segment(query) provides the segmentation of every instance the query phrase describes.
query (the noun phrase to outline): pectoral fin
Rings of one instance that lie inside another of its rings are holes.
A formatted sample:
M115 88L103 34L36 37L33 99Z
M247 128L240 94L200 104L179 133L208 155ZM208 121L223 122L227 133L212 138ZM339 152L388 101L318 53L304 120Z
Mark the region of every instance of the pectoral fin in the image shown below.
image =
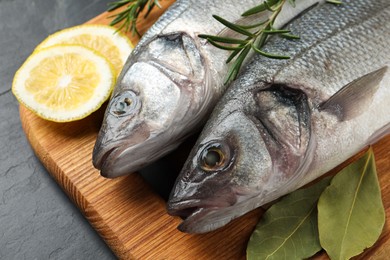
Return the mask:
M336 115L340 121L346 121L356 117L364 111L371 103L374 95L378 89L383 78L388 70L387 66L365 75L351 82L345 86L336 93L325 102L319 106L319 110L326 111Z

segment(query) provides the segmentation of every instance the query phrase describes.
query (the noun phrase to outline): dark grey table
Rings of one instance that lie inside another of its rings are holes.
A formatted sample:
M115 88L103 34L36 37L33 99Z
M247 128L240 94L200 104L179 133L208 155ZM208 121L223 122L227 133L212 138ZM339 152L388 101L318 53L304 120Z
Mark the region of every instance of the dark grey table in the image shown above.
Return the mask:
M30 54L36 45L48 35L60 29L82 23L105 11L109 0L0 0L0 145L0 259L115 259L115 256L46 171L34 154L25 136L20 123L18 108L18 103L11 92L11 84L15 72Z

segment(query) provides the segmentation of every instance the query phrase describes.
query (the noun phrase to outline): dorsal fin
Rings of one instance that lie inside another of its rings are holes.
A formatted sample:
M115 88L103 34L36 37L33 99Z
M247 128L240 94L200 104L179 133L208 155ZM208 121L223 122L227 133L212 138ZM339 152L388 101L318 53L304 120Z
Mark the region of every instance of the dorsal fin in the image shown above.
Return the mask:
M346 121L351 119L357 116L362 112L371 104L373 97L379 86L389 67L385 66L375 71L369 73L351 82L342 88L326 101L319 106L319 110L326 111L336 115L340 121Z

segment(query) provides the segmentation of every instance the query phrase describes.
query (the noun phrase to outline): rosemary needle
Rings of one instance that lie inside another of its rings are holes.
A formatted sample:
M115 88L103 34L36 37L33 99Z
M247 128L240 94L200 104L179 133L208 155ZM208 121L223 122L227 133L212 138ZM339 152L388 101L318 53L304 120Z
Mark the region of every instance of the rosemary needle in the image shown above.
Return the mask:
M124 10L110 17L110 18L114 18L110 24L111 25L121 24L118 30L124 29L126 31L131 31L133 35L135 34L140 35L136 27L136 23L138 19L139 15L146 7L147 11L143 18L145 18L149 15L152 9L156 6L161 8L158 0L118 0L108 4L109 7L107 12L111 12L125 6Z

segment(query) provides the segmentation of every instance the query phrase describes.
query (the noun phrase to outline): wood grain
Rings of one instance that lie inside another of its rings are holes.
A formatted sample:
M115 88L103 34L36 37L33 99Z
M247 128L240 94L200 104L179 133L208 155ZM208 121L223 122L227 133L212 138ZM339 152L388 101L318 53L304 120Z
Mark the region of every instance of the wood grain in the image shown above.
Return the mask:
M91 165L92 151L101 123L104 111L104 107L87 118L76 122L62 124L46 121L36 116L24 107L20 105L20 116L23 128L29 141L37 156L58 184L72 200L117 256L121 259L245 259L246 244L252 231L263 211L262 209L257 209L234 221L223 228L216 231L201 235L190 235L179 232L176 228L181 220L166 213L166 203L139 174L135 174L115 179L106 179L100 176L99 172ZM388 220L390 207L390 135L375 144L374 149L382 194ZM386 221L384 231L380 239L374 247L365 251L359 258L372 259L386 258L390 252L390 222ZM138 24L142 34L153 23L163 10L155 10L145 22ZM104 13L88 22L98 24L109 24L108 13ZM336 172L360 155L357 155L331 172ZM326 253L321 253L313 258L320 259L327 259ZM174 1L161 1L164 9ZM139 40L129 35L135 44Z

